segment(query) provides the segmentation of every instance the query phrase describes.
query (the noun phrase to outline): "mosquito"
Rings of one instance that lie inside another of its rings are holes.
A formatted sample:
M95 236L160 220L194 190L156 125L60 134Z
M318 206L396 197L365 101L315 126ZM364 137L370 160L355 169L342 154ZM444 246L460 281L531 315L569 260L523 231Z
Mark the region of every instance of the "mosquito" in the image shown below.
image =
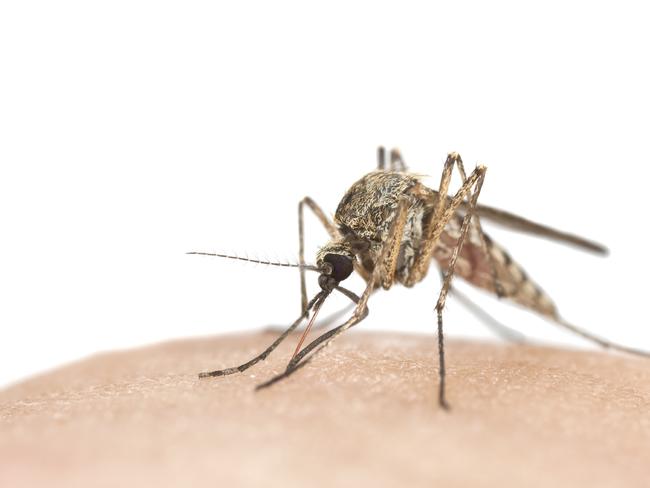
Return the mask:
M443 409L449 409L445 385L445 357L443 327L443 312L448 294L452 291L452 279L457 276L471 284L541 315L558 325L605 348L648 357L650 353L615 343L570 324L562 318L552 300L505 251L482 230L481 218L512 229L569 244L599 254L607 254L606 247L581 237L557 230L502 210L477 203L486 173L486 167L480 164L467 176L460 154L453 152L447 155L438 190L424 186L420 176L410 173L398 149L391 150L387 161L385 148L379 147L377 155L377 169L364 176L348 189L339 204L332 222L311 197L304 197L298 204L299 263L283 263L250 259L224 254L197 252L192 253L297 268L300 274L301 314L263 353L238 366L200 373L199 378L222 376L242 372L264 359L305 320L311 317L285 370L256 388L265 388L288 377L307 364L343 333L367 317L369 297L380 287L387 290L397 283L410 288L423 280L434 262L442 273L442 284L435 306L437 321L437 343L439 367L438 402ZM319 336L303 348L303 344L325 300L335 291L345 295L355 308L343 323ZM315 265L306 264L304 253L304 208L311 210L329 234L330 240L317 252ZM356 271L366 283L360 296L340 284ZM317 271L320 291L308 301L305 271ZM454 194L448 194L454 169L459 173L462 184Z

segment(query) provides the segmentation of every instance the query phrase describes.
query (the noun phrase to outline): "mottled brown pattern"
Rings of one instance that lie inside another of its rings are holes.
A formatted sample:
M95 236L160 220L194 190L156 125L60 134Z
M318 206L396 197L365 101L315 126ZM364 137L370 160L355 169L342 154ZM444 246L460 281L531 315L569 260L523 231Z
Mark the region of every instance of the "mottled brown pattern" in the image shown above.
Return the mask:
M359 260L367 265L367 271L372 272L383 243L388 240L388 228L401 198L408 202L406 221L400 239L395 240L400 244L396 266L388 266L396 273L392 280L382 276L382 286L388 289L393 282L407 284L411 275L413 261L422 244L422 231L426 224L427 218L433 210L438 192L423 185L415 175L401 172L379 171L367 174L351 186L342 199L333 220L344 237L331 242L320 250L318 259L329 253L354 255L354 251L345 244L346 240L370 240L370 250L360 253ZM473 226L469 231L468 238L459 253L455 275L480 288L496 293L495 282L491 273L490 259L492 259L505 297L521 305L544 315L553 317L557 314L552 300L533 282L527 276L522 267L513 261L506 251L488 238L486 244L489 256L483 251L477 230ZM458 243L463 214L458 212L447 224L434 250L434 258L443 271L447 271L450 257Z
M557 311L550 297L543 292L540 287L529 278L521 266L513 260L505 250L488 238L486 244L490 256L486 256L482 248L479 237L474 229L470 229L468 237L460 251L454 275L462 278L473 285L496 294L495 284L491 271L489 259L491 255L496 271L497 278L502 288L504 297L520 305L552 318L557 317ZM434 257L441 269L446 271L451 254L458 243L459 232L462 219L456 215L447 225L443 234L434 251Z
M397 244L397 256L390 256L396 259L395 266L387 266L394 271L395 276L382 276L382 286L388 290L394 279L404 284L409 277L414 258L421 245L424 217L432 212L435 199L435 192L421 184L416 176L400 172L386 171L377 171L366 175L358 181L346 192L337 209L334 221L346 241L368 241L368 248L358 253L360 261L369 273L373 271L383 246L389 239L389 228L401 200L405 201L406 209L405 222L401 224L401 238L396 239L393 245ZM336 252L332 246L340 246L336 241L325 246L319 253L319 257L330 252Z

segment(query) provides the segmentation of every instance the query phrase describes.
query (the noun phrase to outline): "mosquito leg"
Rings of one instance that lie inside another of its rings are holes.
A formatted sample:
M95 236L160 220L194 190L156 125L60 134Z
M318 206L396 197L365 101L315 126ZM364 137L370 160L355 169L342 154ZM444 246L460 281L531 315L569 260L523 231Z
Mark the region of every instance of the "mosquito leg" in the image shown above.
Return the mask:
M337 322L344 316L352 312L355 306L354 302L347 305L336 311L331 313L323 318L316 321L311 329L314 331L325 329ZM284 329L284 327L271 325L269 325L264 328L264 332L281 333ZM376 288L372 291L375 291L379 288Z
M332 239L338 238L340 234L338 230L314 200L309 197L304 197L299 203L298 209L299 239L299 264L305 265L304 252L304 206L307 205L325 228ZM301 266L300 271L301 303L301 311L304 312L306 310L307 302L306 281L305 276L305 271Z
M448 157L444 167L438 192L433 211L426 226L427 231L417 257L412 267L411 273L405 285L410 286L419 281L425 276L431 261L432 254L446 226L465 199L471 194L468 206L468 210L464 216L460 231L460 236L452 253L436 306L438 321L439 379L439 402L442 408L449 408L445 396L445 368L444 345L442 313L459 253L468 231L470 222L473 215L479 193L484 180L486 170L485 166L478 166L466 180L453 197L447 197L454 163L454 158Z
M385 149L383 146L379 146L377 150L377 170L381 171L385 170L386 166L386 158Z
M389 171L399 171L404 172L409 171L403 159L399 150L395 148L390 151L389 160ZM379 146L377 153L377 168L380 172L386 170L386 152L384 146Z
M340 238L340 233L332 221L327 216L318 204L311 197L304 197L299 203L298 213L299 215L299 264L305 265L304 254L304 209L305 205L312 211L326 230L332 239ZM307 302L307 298L305 272L301 267L300 272L301 302L301 311L304 311ZM355 269L366 282L368 281L368 274L359 264L355 262Z
M284 372L257 386L255 390L263 389L289 376L309 362L335 339L339 335L349 328L361 322L368 314L367 306L361 316L356 319L354 316L343 324L323 334L313 341L300 352L290 363L287 367ZM304 357L309 353L316 349L309 357Z
M453 197L447 196L451 179L453 167L455 163L453 159L448 157L444 167L437 196L434 201L433 211L426 224L427 231L422 240L423 243L414 262L410 276L405 284L408 287L420 281L426 274L429 267L434 250L447 224L472 190L484 176L486 170L484 166L477 167L468 177ZM468 210L467 215L472 213Z
M442 312L444 308L447 294L450 288L458 256L466 238L473 215L473 211L477 201L485 176L485 167L480 167L472 174L478 174L474 188L470 198L468 211L464 217L461 227L460 234L457 244L452 253L440 293L436 306L438 330L438 341L440 366L439 373L440 377L439 392L439 403L445 410L449 408L445 395L445 367L444 356L443 323ZM458 200L457 195L452 200L452 206L454 201L458 204L464 200L464 197ZM453 215L453 211L449 216Z
M389 289L393 284L400 246L407 218L408 200L403 199L395 212L389 233L390 237L383 246L380 258L380 263L376 266L374 274L380 277L381 284L385 289ZM338 290L352 300L357 306L351 320L353 323L341 326L333 330L331 335L324 334L305 348L300 354L295 354L286 369L289 369L321 342L327 340L330 342L338 335L359 322L364 319L368 312L366 307L359 313L360 307L359 303L361 299L345 288L339 287ZM364 303L367 303L368 298L373 292L375 288L369 290Z
M288 377L301 368L306 365L310 361L303 361L295 366L291 369L287 369L282 373L275 376L263 383L257 385L254 390L258 391L267 388L280 381Z
M338 310L326 316L322 319L316 322L311 330L316 330L325 329L332 325L336 322L338 322L340 318L346 315L351 312L354 308L356 302L351 298L353 302ZM372 290L371 295L379 289L376 287Z
M437 314L437 339L438 345L439 367L439 379L438 400L439 406L445 410L449 410L450 408L449 404L446 399L446 375L445 360L444 345L443 328L442 309L437 307L436 306Z
M646 351L618 344L593 334L585 330L571 324L559 317L553 319L555 324L564 328L584 338L599 345L604 348L618 351L645 357L650 357L650 351Z
M404 172L408 171L407 167L405 163L399 150L395 148L390 151L390 165L391 171L395 171Z
M505 292L504 288L499 280L494 259L488 248L488 244L486 236L482 229L479 217L475 212L472 224L479 238L481 247L484 255L488 257L491 275L495 293L499 299L505 297ZM460 154L456 152L448 153L448 161L451 161L451 164L455 163L455 165L461 177L463 184L467 179L463 162Z
M438 401L443 409L449 408L445 394L445 353L442 314L458 257L466 238L479 194L485 178L485 166L480 166L476 168L458 191L449 201L449 205L445 209L446 197L454 161L448 159L441 180L436 208L430 228L428 238L423 245L424 249L414 266L417 272L426 273L425 263L428 266L433 249L447 223L452 217L459 206L471 191L468 210L464 217L460 230L460 236L451 256L436 305L436 312L438 319L438 340L439 378ZM420 271L415 267L420 265Z
M351 327L362 321L368 314L367 302L369 297L373 290L374 285L371 277L371 282L367 285L363 295L358 297L348 290L341 287L337 287L337 291L339 291L347 296L357 304L351 317L343 324L323 334L302 349L289 363L284 372L273 377L269 380L257 386L256 390L264 389L288 377L301 368L326 347L338 336ZM318 349L310 356L306 357L311 351L318 347ZM373 277L377 274L373 272Z
M362 321L368 314L367 300L374 290L374 288L369 291L367 298L365 298L365 302L356 322L348 327L345 323L323 334L313 341L307 346L295 357L291 361L287 368L288 369L299 363L315 348L325 341L338 335L348 328ZM364 298L357 295L344 287L339 286L335 289L347 297L356 305L355 310L359 309L360 303Z
M308 303L306 309L301 316L278 337L267 349L257 356L247 362L235 367L228 368L206 372L199 373L199 378L230 375L231 374L242 372L261 361L266 359L271 352L305 319L308 315L309 310L313 307L316 302L322 298L324 292L320 292Z
M493 332L504 340L515 343L522 343L526 342L525 336L520 332L505 325L498 321L479 306L463 293L452 285L449 290L450 294L454 297L485 325ZM444 272L441 271L441 276L444 281Z
M445 227L461 204L471 192L468 210L463 219L460 231L460 236L453 250L436 305L438 336L439 368L439 403L444 410L449 408L445 395L445 362L442 312L451 283L457 259L467 234L478 196L484 180L486 169L483 165L475 169L452 198L447 197L454 162L453 158L448 158L444 168L434 211L429 222L427 234L413 268L409 281L417 282L425 275L429 265L433 251Z
M504 211L471 203L467 204L463 202L460 206L466 208L468 212L473 208L474 216L472 220L481 239L482 250L489 258L496 294L502 298L505 294L503 288L497 277L493 254L487 250L487 237L482 231L478 215L480 214L512 228L567 242L601 254L607 254L607 249L603 246L573 235L561 232L530 221ZM592 334L565 321L554 310L550 313L544 314L553 319L555 324L571 331L576 334L601 346L601 347L646 357L650 357L650 352L618 344ZM505 338L520 337L518 342L522 342L523 335L496 322L488 314L484 314L491 319L493 325L498 324L501 330L500 335L506 332ZM463 180L466 180L462 160L458 153L452 153L447 157L454 160ZM464 297L467 302L472 303Z
M368 314L368 308L367 304L370 296L375 291L375 287L367 287L362 296L360 298L347 289L340 286L335 289L344 294L357 305L351 318L345 323L318 337L292 358L286 369L291 369L314 349L324 342L326 343L318 349L319 351L327 346L338 336L347 330L365 319ZM399 248L406 217L406 201L402 201L396 213L396 216L391 227L391 233L392 237L382 250L381 259L388 264L384 267L384 271L376 271L373 276L382 275L388 270L394 274L396 261L391 261L391 248ZM399 243L391 245L390 241ZM315 353L309 357L314 357ZM375 270L380 269L378 266Z
M395 241L401 241L403 227L406 216L407 200L402 200L393 217L387 240L382 247L379 257L378 263L368 281L364 292L360 298L348 290L341 287L335 288L356 303L352 316L342 325L323 334L309 344L292 358L284 372L272 378L268 381L258 386L258 389L267 387L289 376L298 369L301 362L314 348L319 347L315 354L324 349L337 337L351 327L363 320L368 314L367 302L375 287L375 283L383 278L385 270L384 263L389 262L395 247L399 248L399 245L395 245Z

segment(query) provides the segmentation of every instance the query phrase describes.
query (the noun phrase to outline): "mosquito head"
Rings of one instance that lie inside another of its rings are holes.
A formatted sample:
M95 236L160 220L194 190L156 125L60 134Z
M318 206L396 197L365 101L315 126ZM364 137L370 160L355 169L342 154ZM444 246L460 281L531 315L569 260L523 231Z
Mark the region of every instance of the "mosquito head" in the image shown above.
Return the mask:
M321 273L318 281L321 288L325 291L329 292L336 288L340 282L348 278L354 269L354 253L351 247L345 242L335 241L328 244L319 251L317 258L317 265Z

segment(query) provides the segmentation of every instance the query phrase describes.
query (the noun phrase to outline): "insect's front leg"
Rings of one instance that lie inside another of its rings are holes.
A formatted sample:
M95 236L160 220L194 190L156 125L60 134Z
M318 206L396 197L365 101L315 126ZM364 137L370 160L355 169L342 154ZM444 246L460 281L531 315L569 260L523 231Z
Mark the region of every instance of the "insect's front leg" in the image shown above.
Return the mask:
M273 350L279 346L293 330L297 328L304 319L307 318L309 311L317 302L323 298L323 292L320 292L308 303L305 311L266 349L262 353L248 361L240 365L233 367L199 373L199 378L205 378L210 377L223 376L242 372L253 366L259 362L264 360L270 355Z
M357 304L351 318L342 325L322 335L307 346L289 362L287 370L294 369L311 351L322 343L324 343L318 350L324 349L338 336L365 318L368 313L367 303L370 296L375 291L375 283L382 283L390 287L394 278L397 260L403 237L403 232L407 217L409 201L405 198L400 200L399 204L393 215L387 238L379 253L378 262L374 268L373 272L361 297L356 299L354 294L345 289L338 289Z
M371 277L362 296L358 297L348 290L341 288L336 289L356 302L356 306L351 317L343 324L321 335L306 346L291 359L284 372L273 377L269 380L257 386L256 390L264 389L288 377L307 364L310 360L324 349L338 336L353 326L365 319L368 313L367 301L374 288L374 279ZM308 354L314 351L311 355Z
M304 313L307 307L307 298L305 272L304 265L305 265L304 250L304 206L306 205L314 214L325 228L332 239L338 238L340 234L337 228L326 215L317 203L309 197L304 197L299 203L298 210L299 244L299 262L301 266L300 271L301 303L301 312Z
M355 302L356 306L351 317L343 324L321 335L305 347L291 359L284 372L272 378L268 381L258 386L258 389L267 387L289 376L302 367L317 354L328 346L340 335L348 329L362 321L368 314L367 301L375 289L375 284L383 280L383 274L389 265L384 263L392 263L394 250L399 248L401 240L409 201L405 199L400 202L393 216L387 239L382 247L378 258L378 262L368 280L363 294L358 297L345 288L337 287L336 289Z
M340 232L331 220L327 216L318 204L311 197L304 197L299 203L298 209L299 245L299 262L301 266L305 265L304 250L304 209L305 205L312 211L326 230L332 239L336 239L340 237ZM301 267L300 272L301 302L301 311L304 312L307 302L305 270ZM360 264L355 262L354 265L355 270L367 283L369 275L366 271Z

